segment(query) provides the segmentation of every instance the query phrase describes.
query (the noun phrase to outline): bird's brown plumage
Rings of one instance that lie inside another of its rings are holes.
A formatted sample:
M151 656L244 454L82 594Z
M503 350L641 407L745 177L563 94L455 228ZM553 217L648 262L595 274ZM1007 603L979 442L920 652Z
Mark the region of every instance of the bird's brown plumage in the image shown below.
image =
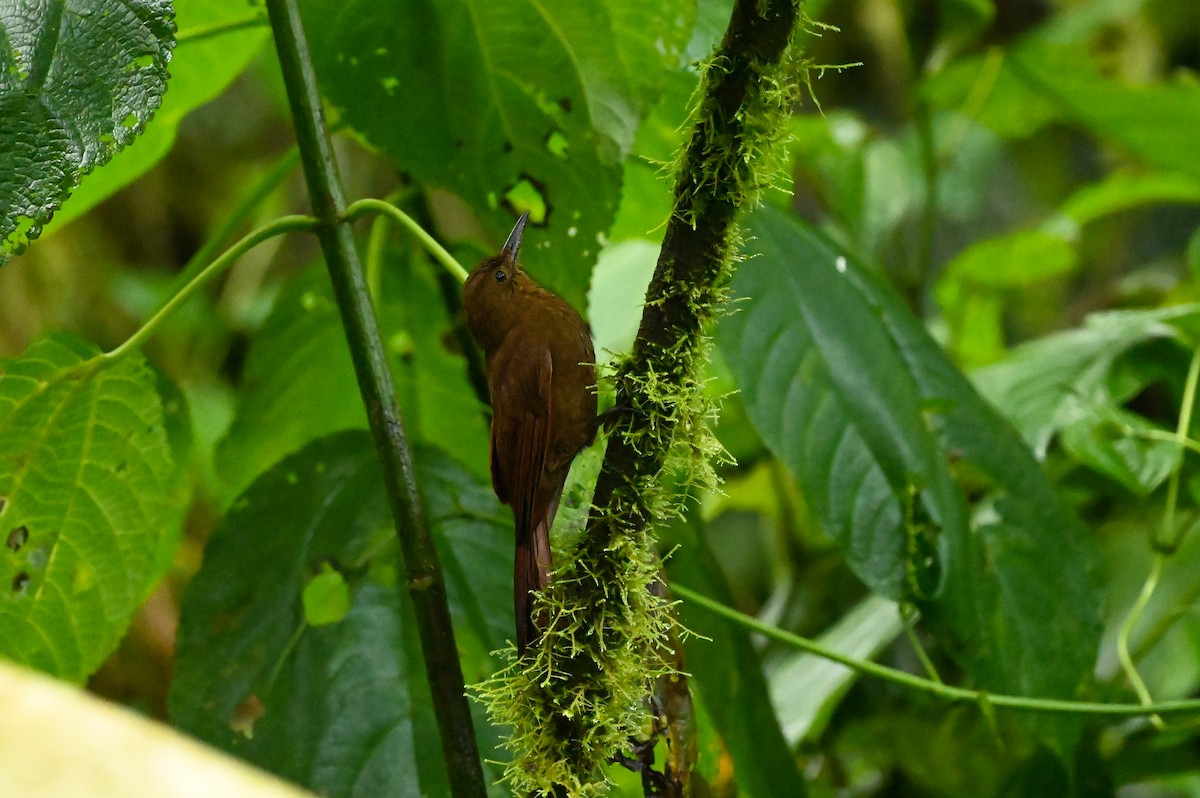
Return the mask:
M522 215L501 252L477 265L466 282L463 304L467 328L485 353L488 388L493 409L491 436L491 469L494 489L501 502L511 505L516 529L514 584L518 651L522 653L537 637L537 627L532 611L530 591L544 589L551 561L549 533L573 457L594 438L596 423L594 353L588 327L577 311L562 299L537 285L518 265L517 256L527 216Z

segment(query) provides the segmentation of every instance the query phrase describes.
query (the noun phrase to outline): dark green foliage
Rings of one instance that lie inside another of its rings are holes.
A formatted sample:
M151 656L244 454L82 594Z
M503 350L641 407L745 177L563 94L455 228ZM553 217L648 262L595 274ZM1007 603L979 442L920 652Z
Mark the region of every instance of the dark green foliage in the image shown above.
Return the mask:
M207 547L205 569L191 584L182 610L180 643L170 704L173 722L201 738L324 794L350 796L445 794L446 778L410 607L397 589L397 555L374 448L365 432L351 431L317 440L268 471L239 498ZM439 545L467 677L480 680L498 666L487 654L502 644L512 625L507 568L495 567L511 559L510 532L488 489L439 452L422 449L420 463L422 487ZM352 597L349 612L337 622L315 626L308 622L302 597L308 585L330 570L342 576ZM481 736L495 744L497 733L477 718Z
M751 259L734 279L737 312L722 320L718 340L742 388L749 415L767 444L798 476L826 529L845 548L848 563L875 591L919 605L982 688L1028 695L1074 697L1090 675L1099 640L1099 598L1090 565L1094 557L1081 525L1064 507L1016 434L971 388L892 293L810 230L774 211L762 210L751 221ZM975 517L967 510L968 489L979 496ZM908 542L914 535L924 542L918 559Z

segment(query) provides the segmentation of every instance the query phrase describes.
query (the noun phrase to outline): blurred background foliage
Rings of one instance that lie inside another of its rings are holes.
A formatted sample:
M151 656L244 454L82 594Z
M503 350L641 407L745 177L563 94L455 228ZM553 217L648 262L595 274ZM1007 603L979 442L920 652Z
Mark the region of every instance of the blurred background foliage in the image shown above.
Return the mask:
M1092 696L1133 700L1116 660L1116 634L1153 564L1152 544L1170 502L1184 531L1199 519L1200 471L1166 439L1178 424L1200 289L1200 5L1176 0L812 0L806 12L840 31L813 28L806 49L815 64L863 64L814 74L815 97L792 119L790 190L772 194L887 281L1033 448L1059 492L1085 521L1098 554L1105 627ZM170 91L144 139L86 180L30 250L0 269L0 357L15 356L47 330L66 330L108 349L120 343L171 294L198 251L266 219L307 208L281 84L260 9L239 0L177 0L179 36ZM1072 762L1064 763L1008 716L993 724L975 708L940 704L756 639L731 626L684 618L718 644L690 647L698 673L701 776L712 795L771 795L770 755L754 763L762 724L777 723L813 796L1200 796L1200 730L1184 726L1159 733L1144 720L1086 725ZM164 718L181 596L223 511L261 471L321 434L364 425L313 240L293 235L258 248L150 342L146 355L183 392L193 428L190 505L181 546L169 576L148 601L119 649L90 681L93 691ZM670 568L676 577L746 612L857 655L918 672L922 668L893 603L868 592L822 527L793 474L768 452L735 392L725 398L717 433L737 462L723 466L724 494L703 497L697 514L664 537L681 548ZM618 154L596 161L596 179L621 184L620 204L595 209L603 236L579 244L558 226L555 252L597 267L548 280L588 311L600 347L618 353L630 344L638 316L636 286L647 281L671 198L660 168L679 143L695 72L689 65L706 54L728 18L728 2L704 0L663 11L664 42L683 65L641 93L646 102L606 127ZM382 317L398 362L421 362L400 385L406 412L419 437L459 456L460 466L485 479L486 424L448 285L407 238L384 230L369 238L382 266ZM313 31L332 109L348 196L388 196L438 234L467 265L495 247L503 211L481 221L459 197L483 181L473 172L425 184L452 162L404 163L357 87ZM1147 686L1156 699L1192 695L1200 679L1196 534L1169 558L1134 645ZM371 103L417 104L428 89L383 81ZM495 204L538 205L539 186L519 183ZM714 394L736 387L719 349L709 374ZM956 668L934 645L930 653L946 676ZM744 681L727 695L714 685Z

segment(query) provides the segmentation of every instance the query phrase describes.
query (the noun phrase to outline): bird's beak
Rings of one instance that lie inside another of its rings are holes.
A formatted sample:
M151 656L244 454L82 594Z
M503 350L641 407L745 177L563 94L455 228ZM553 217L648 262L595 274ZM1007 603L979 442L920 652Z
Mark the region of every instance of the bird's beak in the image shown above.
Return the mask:
M523 235L523 232L529 216L529 212L525 212L519 217L503 247L501 254L505 256L510 260L516 262Z

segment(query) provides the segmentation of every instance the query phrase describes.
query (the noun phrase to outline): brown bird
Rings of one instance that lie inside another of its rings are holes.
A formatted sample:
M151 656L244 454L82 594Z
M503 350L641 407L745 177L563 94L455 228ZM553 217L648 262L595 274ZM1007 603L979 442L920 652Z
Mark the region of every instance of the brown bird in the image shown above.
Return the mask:
M514 582L517 648L521 655L539 634L532 613L531 591L545 588L551 563L549 534L572 459L594 439L597 423L594 352L588 326L574 308L558 296L540 287L518 264L518 254L528 213L520 216L500 253L479 263L465 283L463 304L467 328L486 355L486 375L493 412L490 460L494 490L501 502L511 505L516 531Z

